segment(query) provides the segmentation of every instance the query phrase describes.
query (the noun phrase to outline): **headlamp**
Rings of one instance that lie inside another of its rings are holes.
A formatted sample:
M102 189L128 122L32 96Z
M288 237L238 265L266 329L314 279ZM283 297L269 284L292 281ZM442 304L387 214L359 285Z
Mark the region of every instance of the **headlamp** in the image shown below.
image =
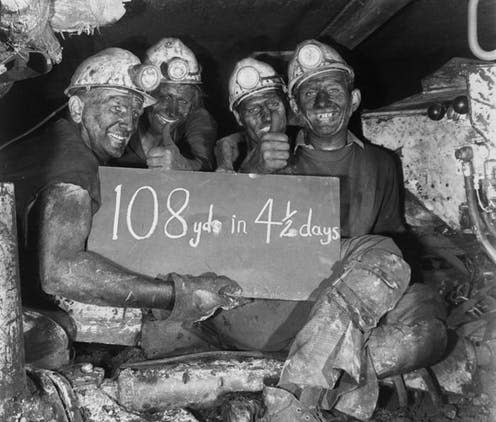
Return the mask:
M321 50L317 45L313 44L309 44L302 47L298 53L298 60L301 65L309 69L313 69L319 66L323 59L323 54Z
M159 85L161 78L160 70L156 66L152 65L135 65L131 70L131 78L134 84L140 89L147 92L153 91Z
M189 67L188 63L184 60L180 58L174 58L168 63L167 72L170 79L175 81L179 81L185 78L189 71Z
M238 70L237 77L236 75L236 80L239 86L243 89L249 90L255 88L258 84L260 80L260 75L258 71L254 67L250 66L245 66Z

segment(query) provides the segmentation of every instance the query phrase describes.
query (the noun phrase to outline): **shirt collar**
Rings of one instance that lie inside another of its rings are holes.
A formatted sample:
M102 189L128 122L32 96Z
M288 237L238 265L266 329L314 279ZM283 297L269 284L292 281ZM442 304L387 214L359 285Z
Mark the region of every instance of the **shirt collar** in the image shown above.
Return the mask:
M294 146L294 151L296 151L298 147L302 147L307 148L312 150L316 149L311 145L306 143L305 140L305 129L301 129L298 133L296 139L295 148ZM350 145L354 143L356 144L363 149L364 147L364 143L359 139L350 131L348 131L347 134L348 143L345 146L345 147Z

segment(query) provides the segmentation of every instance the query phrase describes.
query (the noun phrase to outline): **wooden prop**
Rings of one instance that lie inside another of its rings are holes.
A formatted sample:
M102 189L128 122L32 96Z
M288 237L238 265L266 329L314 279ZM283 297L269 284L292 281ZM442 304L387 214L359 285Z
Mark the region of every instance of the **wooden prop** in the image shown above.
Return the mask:
M223 394L235 392L254 392L261 391L265 384L276 384L284 363L280 356L248 352L224 352L206 352L166 359L146 361L141 363L127 365L121 370L117 378L117 401L126 408L139 412L149 409L163 410L172 407L183 407L204 408L214 405Z
M346 46L349 49L353 49L403 8L414 0L349 0L338 15L322 30L320 36L329 35L339 44Z
M14 190L13 184L7 183L0 183L0 420L4 421L11 420L19 410L17 400L23 397L26 383L24 368L24 354L22 320L18 258Z

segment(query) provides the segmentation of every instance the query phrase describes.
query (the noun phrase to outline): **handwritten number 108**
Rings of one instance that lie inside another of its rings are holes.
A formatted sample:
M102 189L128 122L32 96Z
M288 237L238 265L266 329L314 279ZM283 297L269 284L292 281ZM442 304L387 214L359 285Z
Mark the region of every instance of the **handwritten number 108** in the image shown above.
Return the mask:
M159 213L157 192L150 186L143 186L135 191L127 207L126 216L126 223L129 233L137 240L142 240L151 237L155 231L158 224L158 217ZM183 188L176 188L170 192L167 198L167 209L171 215L166 221L163 229L166 236L172 239L181 238L187 234L188 228L186 220L182 217L181 213L186 209L189 203L190 194L188 190ZM132 214L134 205L137 198L141 191L148 191L151 195L153 212L149 229L145 234L141 235L137 234L132 223ZM116 194L112 239L117 241L118 237L122 192L122 183L114 189ZM173 198L177 196L182 197L182 203L177 210L172 207Z

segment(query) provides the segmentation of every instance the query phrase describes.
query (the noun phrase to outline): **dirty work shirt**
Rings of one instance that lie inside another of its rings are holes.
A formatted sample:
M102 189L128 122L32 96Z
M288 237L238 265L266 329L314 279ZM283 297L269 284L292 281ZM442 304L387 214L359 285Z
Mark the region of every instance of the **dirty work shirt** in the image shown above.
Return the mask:
M217 126L213 118L205 108L199 108L192 111L185 122L175 128L171 136L183 156L189 159L197 159L201 164L200 170L205 171L213 171L215 164L213 151L217 135ZM122 157L110 162L111 165L123 167L146 168L146 157L142 147L139 133L145 130L141 125L139 130L133 135Z
M97 158L89 148L83 143L76 125L65 119L60 119L46 129L38 136L22 140L0 152L0 180L13 182L15 186L17 221L18 219L19 246L21 250L21 262L27 265L20 265L23 284L30 283L29 288L24 288L23 293L32 292L32 283L38 280L38 275L34 272L37 267L34 263L27 266L35 247L27 244L28 232L28 214L30 207L40 192L49 186L59 183L67 183L80 186L88 192L92 200L92 210L94 214L100 206L100 188L98 174L99 163Z
M301 175L324 176L335 176L340 178L340 197L341 229L342 237L350 237L368 234L390 234L399 232L403 230L402 220L400 214L399 189L398 174L393 158L382 148L361 142L352 133L348 131L348 144L337 150L315 150L312 146L305 143L305 133L302 129L296 139L296 148L284 173Z

